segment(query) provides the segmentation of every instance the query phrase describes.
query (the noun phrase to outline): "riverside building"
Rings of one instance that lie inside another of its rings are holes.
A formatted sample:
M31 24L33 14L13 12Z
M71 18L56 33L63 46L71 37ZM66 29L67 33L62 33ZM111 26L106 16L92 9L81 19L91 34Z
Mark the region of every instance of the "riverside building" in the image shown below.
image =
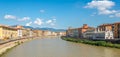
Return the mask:
M87 32L83 33L83 37L85 38L92 39L104 40L105 39L114 39L113 34L114 33L110 30L102 31L97 30L99 31L94 30L96 31L85 31Z
M91 27L86 24L83 24L83 26L79 28L68 28L68 30L66 32L66 36L71 37L83 38L83 33L89 30L94 30L94 27Z
M5 25L0 25L0 39L4 40L2 39L8 39L17 38L17 28L12 27Z

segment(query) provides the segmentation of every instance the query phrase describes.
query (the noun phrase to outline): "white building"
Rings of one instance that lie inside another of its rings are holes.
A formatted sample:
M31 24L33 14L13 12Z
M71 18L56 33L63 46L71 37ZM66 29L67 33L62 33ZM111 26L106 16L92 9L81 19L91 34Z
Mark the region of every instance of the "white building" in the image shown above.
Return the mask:
M24 28L21 26L17 26L17 31L18 37L32 37L33 35L33 34L32 30L28 28Z
M31 29L29 32L29 36L32 37L33 35L33 31Z
M83 37L85 38L96 39L114 39L113 36L113 32L109 30L105 31L92 31L83 33Z
M110 31L106 31L105 34L105 39L114 39L114 37L113 32L109 30Z
M22 30L20 29L18 29L18 37L22 37Z

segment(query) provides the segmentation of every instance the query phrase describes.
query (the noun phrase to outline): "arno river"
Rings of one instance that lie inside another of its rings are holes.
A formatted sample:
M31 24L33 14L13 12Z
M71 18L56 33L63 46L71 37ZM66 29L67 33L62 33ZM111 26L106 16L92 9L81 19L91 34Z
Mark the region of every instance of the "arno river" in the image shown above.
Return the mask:
M48 38L44 39L37 39L27 42L24 43L12 49L1 57L120 57L120 49L112 48L103 47L93 46L85 44L75 43L62 40L59 38Z

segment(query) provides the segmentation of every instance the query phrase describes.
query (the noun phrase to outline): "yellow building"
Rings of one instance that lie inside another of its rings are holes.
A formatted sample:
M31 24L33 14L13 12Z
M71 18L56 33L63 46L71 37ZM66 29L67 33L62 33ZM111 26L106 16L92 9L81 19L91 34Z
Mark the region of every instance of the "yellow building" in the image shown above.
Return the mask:
M26 28L22 29L22 33L23 37L29 37L30 35L30 29L24 29Z
M0 25L0 39L8 39L13 38L17 38L17 29L9 26L4 25Z
M64 32L57 32L57 36L66 36L66 32L62 31Z
M19 25L20 26L15 27L18 29L18 37L30 37L34 36L32 30L28 28L25 28Z
M43 32L43 36L51 36L52 34L52 32L48 30L44 30Z
M43 31L41 30L33 30L34 33L36 33L36 36L39 37L43 36Z

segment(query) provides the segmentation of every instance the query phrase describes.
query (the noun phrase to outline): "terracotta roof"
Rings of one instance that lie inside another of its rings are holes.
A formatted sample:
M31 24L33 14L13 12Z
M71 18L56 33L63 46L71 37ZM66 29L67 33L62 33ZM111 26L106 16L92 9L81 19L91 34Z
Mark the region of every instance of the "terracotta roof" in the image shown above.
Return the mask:
M17 28L8 26L6 25L0 25L0 27L2 27L12 29L17 30Z
M113 24L120 24L120 22L116 22Z
M111 26L113 24L101 24L103 25L99 25L98 27L103 26Z

